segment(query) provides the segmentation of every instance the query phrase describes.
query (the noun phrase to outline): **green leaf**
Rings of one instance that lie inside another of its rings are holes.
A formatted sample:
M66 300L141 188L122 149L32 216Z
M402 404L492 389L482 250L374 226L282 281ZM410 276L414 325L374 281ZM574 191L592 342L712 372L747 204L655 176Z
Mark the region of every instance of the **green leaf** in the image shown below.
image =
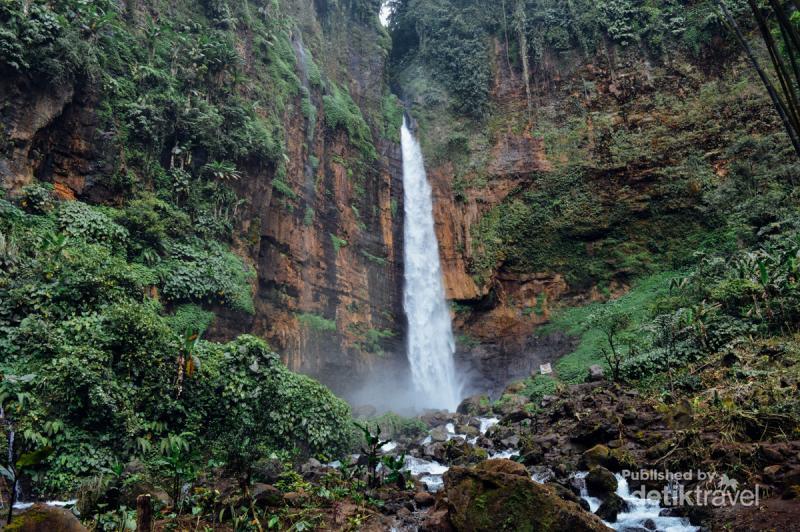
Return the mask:
M10 470L2 466L0 466L0 475L1 475L6 478L11 482L13 483L15 480L15 474Z

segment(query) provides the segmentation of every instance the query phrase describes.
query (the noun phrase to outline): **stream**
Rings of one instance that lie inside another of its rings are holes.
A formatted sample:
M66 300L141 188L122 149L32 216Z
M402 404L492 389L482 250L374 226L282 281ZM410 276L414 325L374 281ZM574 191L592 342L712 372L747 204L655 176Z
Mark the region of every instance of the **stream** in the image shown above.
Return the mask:
M615 523L604 522L612 529L622 532L697 532L699 528L691 525L687 518L661 515L664 510L657 501L638 498L632 495L626 478L616 474L618 485L616 494L628 504L628 511L619 513ZM450 466L425 456L419 456L419 450L435 442L430 434L413 444L409 445L409 452L415 454L406 454L405 467L430 493L435 493L443 489L443 476ZM476 447L479 438L486 436L490 429L499 423L499 419L494 417L477 417L480 437L457 433L453 422L443 425L447 432L446 440L461 439ZM588 505L591 512L595 513L603 501L589 495L581 481L585 478L588 472L583 471L572 474L572 478L578 480L577 484L581 485L580 496ZM489 458L513 458L519 455L519 449L489 449ZM537 471L530 476L533 481L542 484L552 480L553 474L547 471ZM403 446L394 441L383 446L382 451L388 454L397 454L403 450Z

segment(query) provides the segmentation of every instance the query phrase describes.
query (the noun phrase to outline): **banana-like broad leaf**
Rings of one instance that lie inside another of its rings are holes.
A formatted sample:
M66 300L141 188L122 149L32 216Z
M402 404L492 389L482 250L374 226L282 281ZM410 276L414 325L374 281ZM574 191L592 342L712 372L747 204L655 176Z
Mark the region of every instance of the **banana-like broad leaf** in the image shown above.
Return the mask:
M0 475L1 475L6 478L11 482L13 483L15 480L15 474L10 470L2 466L0 466Z
M765 286L769 283L769 276L766 265L763 261L759 261L758 264L759 271L761 284Z

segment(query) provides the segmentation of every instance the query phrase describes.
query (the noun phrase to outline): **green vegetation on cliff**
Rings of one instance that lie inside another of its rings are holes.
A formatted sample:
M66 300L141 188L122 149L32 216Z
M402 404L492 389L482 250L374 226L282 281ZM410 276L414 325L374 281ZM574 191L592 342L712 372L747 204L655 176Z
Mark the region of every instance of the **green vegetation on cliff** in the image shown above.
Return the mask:
M318 126L329 135L342 128L360 157L372 164L377 155L373 135L399 126L396 100L386 97L366 116L350 95L335 59L320 67L299 39L302 18L315 7L277 0L125 3L69 0L58 2L8 0L0 3L0 72L10 87L15 83L33 92L77 93L75 105L89 109L92 129L93 172L78 200L48 182L53 177L45 166L29 186L1 193L0 204L0 393L4 430L16 430L15 453L52 447L52 455L32 472L34 495L67 495L121 464L144 462L143 475L159 483L166 478L188 481L208 461L229 466L243 459L249 463L277 454L280 458L335 457L350 449L352 438L349 407L316 381L289 372L263 341L247 336L222 344L201 339L218 312L243 317L254 314L254 270L244 253L243 216L253 198L240 196L242 180L267 181L288 207L301 196L286 183L288 122L301 109L312 130ZM377 4L372 0L326 3L323 23L377 24L377 16L366 16ZM0 111L3 160L18 147L11 128L17 115L4 99ZM385 332L367 334L372 350ZM51 156L42 145L30 157ZM5 437L0 448L7 457Z
M503 67L491 63L490 39L505 42L507 49L502 60L520 71L542 65L554 55L577 50L583 57L591 57L608 48L609 43L638 47L639 52L657 57L680 50L687 50L694 56L707 49L720 32L721 18L712 0L702 0L685 3L672 0L639 3L634 0L569 0L509 0L487 4L478 0L457 2L453 0L391 0L394 8L390 26L393 38L392 53L396 68L401 69L416 55L425 63L435 79L443 84L451 96L450 102L457 113L484 119L490 111L491 69ZM747 8L742 1L731 2L736 14Z
M778 203L785 212L793 184L784 178L798 168L777 118L755 74L738 59L735 44L724 28L714 2L590 2L510 1L483 6L471 1L457 6L448 0L410 0L399 2L392 23L394 70L420 124L423 147L430 165L452 173L453 198L462 204L477 203L480 219L471 225L471 248L464 251L469 271L480 286L488 286L498 271L563 273L571 290L582 291L594 286L603 292L613 283L627 283L636 277L693 264L696 251L732 252L740 243L753 243L754 219L779 218L769 207ZM451 73L430 58L443 56L441 49L453 47L452 37L463 34L480 36L480 47L460 46L466 58L450 62L460 66ZM482 87L481 104L461 89L460 75ZM714 47L716 70L710 73L698 54ZM468 61L478 62L490 78L475 77ZM511 170L496 167L521 157L524 161ZM734 13L746 16L745 3L731 3ZM541 154L508 151L515 143ZM754 189L770 195L770 201L754 200ZM464 111L464 107L483 110L477 114Z

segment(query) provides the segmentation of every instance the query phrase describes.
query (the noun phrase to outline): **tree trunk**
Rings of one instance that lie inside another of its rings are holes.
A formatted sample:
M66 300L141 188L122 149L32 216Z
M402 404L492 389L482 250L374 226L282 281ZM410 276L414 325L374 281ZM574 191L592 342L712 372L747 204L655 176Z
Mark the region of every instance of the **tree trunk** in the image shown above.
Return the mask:
M138 496L136 501L137 511L136 532L152 532L152 503L150 494L143 494Z
M13 515L13 507L16 502L16 490L18 481L15 477L11 485L11 492L9 498L9 505L7 517L7 525L11 524L12 519Z

